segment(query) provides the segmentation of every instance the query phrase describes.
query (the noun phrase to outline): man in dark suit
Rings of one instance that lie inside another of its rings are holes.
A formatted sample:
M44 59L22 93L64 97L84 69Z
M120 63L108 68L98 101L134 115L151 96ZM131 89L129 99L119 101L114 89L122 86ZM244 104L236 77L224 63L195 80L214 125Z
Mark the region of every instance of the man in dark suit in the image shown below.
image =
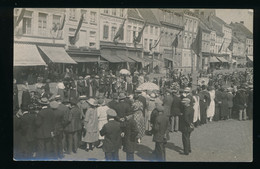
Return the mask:
M179 129L182 133L182 139L184 150L184 154L187 155L190 153L191 153L190 139L190 135L192 131L191 128L191 127L193 120L194 110L192 106L190 104L190 100L189 98L185 98L181 101L183 105L181 112L182 112L182 115L180 117L180 124Z
M67 124L64 129L64 130L68 144L67 153L70 154L71 154L72 150L75 154L77 152L78 146L78 134L81 129L82 129L81 116L81 112L78 106L77 105L77 100L74 98L70 100L71 105L71 109L70 111L66 113L64 118Z
M114 120L114 119L117 115L115 111L112 109L108 109L107 112L108 123L105 124L101 130L100 133L101 136L104 136L104 139L102 148L105 154L105 157L107 161L115 160L119 160L118 152L121 147L122 143L121 135L122 131L121 130L120 123Z
M216 86L215 95L215 100L214 98L215 102L215 108L214 121L219 121L221 116L221 111L222 99L222 95L223 95L221 91L220 92L220 87L218 86Z
M156 160L161 161L165 161L166 159L165 145L167 142L166 134L168 127L169 123L169 119L168 117L164 115L164 110L163 106L159 105L157 106L157 110L159 113L160 114L156 117L155 122L153 129L154 134L153 136L153 140L155 143L155 151L154 151L156 158Z
M205 85L202 85L201 90L198 95L199 95L200 99L200 108L201 120L201 124L206 124L207 122L207 109L210 103L210 96Z
M181 114L181 101L180 97L177 96L177 90L175 89L172 90L173 98L171 109L171 114L172 118L171 123L171 130L177 132L179 128L179 117Z
M117 104L115 109L117 114L116 120L121 122L122 126L123 124L124 123L126 119L126 115L128 115L130 113L131 109L130 105L125 101L126 97L124 93L120 93L119 96L119 103Z
M45 159L46 158L52 158L54 157L53 148L53 141L55 122L55 117L53 111L49 106L49 102L47 98L43 98L39 101L42 106L43 106L39 113L37 114L36 123L36 136L38 140L38 147L37 158Z
M116 108L117 110L118 100L118 95L119 94L115 93L113 95L113 100L108 103L108 107L116 111L117 112Z

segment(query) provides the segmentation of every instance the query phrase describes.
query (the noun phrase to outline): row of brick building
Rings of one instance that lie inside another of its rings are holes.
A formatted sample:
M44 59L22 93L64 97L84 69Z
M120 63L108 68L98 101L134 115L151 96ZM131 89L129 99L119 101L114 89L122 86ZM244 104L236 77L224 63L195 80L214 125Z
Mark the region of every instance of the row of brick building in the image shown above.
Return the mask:
M63 8L26 8L22 21L14 28L14 67L28 66L53 65L58 72L64 72L66 65L72 65L78 74L90 74L98 71L96 67L114 70L123 68L127 68L131 70L142 69L149 72L164 71L167 69L182 69L185 71L193 71L211 68L215 69L220 66L230 68L253 61L253 34L242 23L235 23L227 24L215 15L215 10L207 9L202 10L172 9L165 8L161 9L156 8L152 9L118 8L71 8L67 9ZM199 25L202 31L201 52L198 57L191 49L191 45L197 35ZM74 35L82 14L84 19L75 44L71 44L70 40ZM116 44L112 41L125 19L123 37ZM136 38L146 21L146 25L140 43L134 46L133 39ZM55 25L59 27L64 16L66 16L64 26L61 30L54 29ZM14 22L16 22L21 9L14 9ZM178 38L177 46L172 45L175 38ZM151 50L149 49L160 40L156 47ZM232 51L228 48L232 41Z

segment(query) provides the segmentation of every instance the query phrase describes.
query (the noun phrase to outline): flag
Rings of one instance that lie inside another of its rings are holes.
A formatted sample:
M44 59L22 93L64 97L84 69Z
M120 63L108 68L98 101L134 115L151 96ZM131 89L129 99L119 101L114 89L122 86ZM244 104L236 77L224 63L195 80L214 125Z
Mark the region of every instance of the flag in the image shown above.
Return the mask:
M64 13L62 20L61 24L60 22L59 30L62 30L64 26L66 17L66 15Z
M70 43L73 45L78 41L79 37L79 32L83 22L84 17L83 14L82 14L79 22L76 30L74 36L70 38Z
M17 27L23 18L24 15L26 10L24 9L26 8L22 8L20 11L19 15L16 21L14 26Z
M175 47L175 55L176 53L176 49L178 45L178 34L177 34L174 40L171 45L173 47Z
M201 52L201 48L202 36L202 31L200 26L198 26L198 30L195 40L193 41L191 45L191 49L199 56L200 52Z
M245 51L245 54L247 57L248 53L248 46Z
M143 32L146 25L146 20L143 26L143 27L138 34L139 35L135 38L134 39L134 44L137 45L135 44L140 43Z
M229 50L232 51L233 51L233 39L232 39L228 47Z
M119 38L121 40L123 40L124 36L124 25L126 20L125 18L123 22L120 26L120 27L117 32L113 40L114 43L118 43L115 41Z
M226 39L224 39L221 46L218 51L218 53L220 53L223 47L225 40Z
M150 46L150 52L154 47L155 49L158 45L161 39L161 35L160 34L159 38L158 38L156 43L152 46Z

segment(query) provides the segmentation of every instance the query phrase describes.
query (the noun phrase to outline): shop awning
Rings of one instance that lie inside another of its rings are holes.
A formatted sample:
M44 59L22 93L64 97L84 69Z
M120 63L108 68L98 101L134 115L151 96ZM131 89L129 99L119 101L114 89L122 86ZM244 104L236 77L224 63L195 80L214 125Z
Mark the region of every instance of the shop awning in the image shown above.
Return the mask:
M14 66L41 66L46 65L46 64L42 58L38 50L37 49L36 45L26 44L21 44L15 43L14 46Z
M138 57L131 54L129 54L128 57L133 60L137 62L143 63L144 61L144 60Z
M216 63L221 62L214 56L212 57L210 57L210 61L208 62L212 63Z
M110 50L105 49L101 50L101 57L112 63L115 63L126 62L120 58L116 56L116 53L111 51L111 50Z
M253 62L253 56L247 56L249 59L250 60Z
M232 59L232 63L236 63L237 61L234 59Z
M117 50L116 53L117 57L118 57L126 62L132 63L135 62L135 61L127 57L129 56L126 55L126 51L121 50Z
M82 63L95 62L108 62L104 60L98 60L98 57L94 57L82 56L71 56L72 59L78 63Z
M60 47L44 46L39 46L40 50L54 63L64 63L73 64L77 64L66 52L64 48Z
M222 57L218 57L216 58L222 62L229 62L227 60Z
M164 57L164 59L166 59L170 61L174 62L174 59L168 57Z

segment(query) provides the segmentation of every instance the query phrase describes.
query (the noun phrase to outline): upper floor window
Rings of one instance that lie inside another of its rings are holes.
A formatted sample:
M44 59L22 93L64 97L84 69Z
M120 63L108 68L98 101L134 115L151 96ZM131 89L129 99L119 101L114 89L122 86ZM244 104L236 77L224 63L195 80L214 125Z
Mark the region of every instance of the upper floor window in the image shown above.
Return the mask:
M144 47L147 51L148 40L146 39L144 39Z
M106 40L108 39L109 30L109 26L108 25L104 25L103 30L103 39Z
M87 15L86 17L87 13L87 10L81 10L81 14L83 15L83 21L86 22L87 20Z
M109 10L107 9L105 9L104 8L103 13L108 14L109 14Z
M38 22L38 31L39 35L41 35L46 36L47 34L47 14L41 13L39 13Z
M153 34L153 26L150 26L150 34Z
M112 9L112 15L115 15L116 17L116 9Z
M124 9L119 9L119 15L120 17L124 17Z
M33 12L31 11L25 11L24 18L23 16L22 26L23 34L32 34L32 16Z
M76 9L70 9L69 16L70 19L76 19Z
M111 30L111 39L112 41L115 36L116 32L116 30L117 28L113 26Z
M96 37L96 31L90 31L90 37Z
M158 35L158 27L155 27L155 35Z
M56 29L60 27L60 20L61 16L55 15L53 15L53 27L56 27Z
M92 23L96 23L96 19L97 15L96 17L96 12L91 11L90 14L90 22Z

